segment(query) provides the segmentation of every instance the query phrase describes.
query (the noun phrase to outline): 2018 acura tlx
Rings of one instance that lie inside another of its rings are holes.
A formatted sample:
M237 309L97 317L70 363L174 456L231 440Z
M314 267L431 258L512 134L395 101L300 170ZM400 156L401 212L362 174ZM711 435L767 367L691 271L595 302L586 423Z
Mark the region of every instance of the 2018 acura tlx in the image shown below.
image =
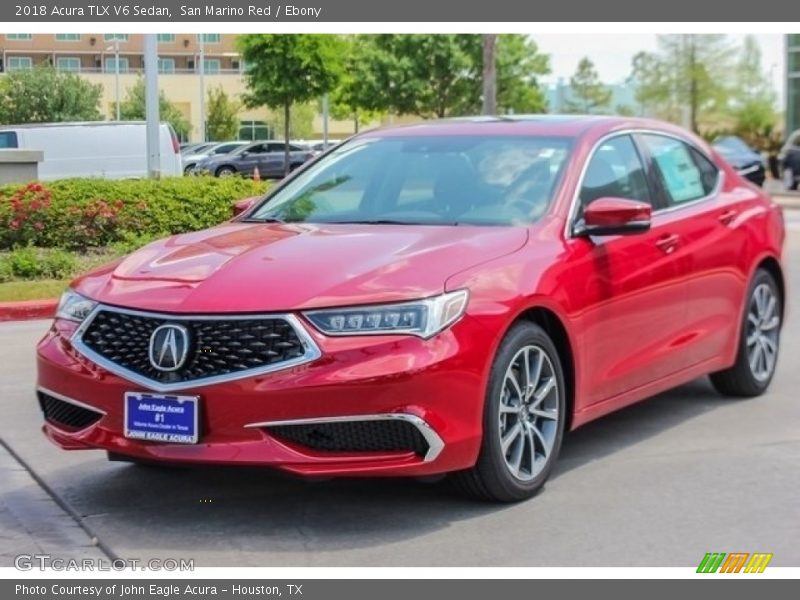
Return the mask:
M544 484L558 456L564 432L610 412L705 374L725 396L756 396L766 390L775 371L786 291L781 263L784 232L782 212L765 193L740 177L708 144L681 129L655 121L628 118L539 116L448 120L365 132L309 162L226 224L158 241L75 280L63 296L53 325L38 347L38 393L47 437L64 449L100 448L114 459L148 462L271 466L307 476L424 476L450 472L465 491L482 498L509 502L530 497Z

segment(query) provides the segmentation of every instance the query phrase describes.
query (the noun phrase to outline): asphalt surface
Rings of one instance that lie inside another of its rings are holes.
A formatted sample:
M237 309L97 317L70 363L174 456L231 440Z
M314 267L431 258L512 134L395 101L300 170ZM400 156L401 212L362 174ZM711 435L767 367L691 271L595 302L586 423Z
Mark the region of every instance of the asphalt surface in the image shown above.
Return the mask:
M11 556L28 549L43 549L67 558L101 551L89 541L94 534L105 551L126 558L192 558L200 566L696 566L706 552L773 552L772 566L800 566L800 368L800 323L796 293L783 334L778 372L768 393L758 399L732 400L718 396L704 378L592 423L566 437L560 462L542 494L518 505L481 504L461 498L444 481L435 484L403 480L343 480L308 482L256 469L158 469L108 462L100 451L64 452L49 444L39 432L41 417L33 397L34 373L33 346L48 325L42 321L0 324L0 437L20 460L0 448L0 566L10 566ZM787 211L790 233L787 254L791 290L800 290L800 212ZM67 509L74 511L83 529L36 484L18 462L28 465Z

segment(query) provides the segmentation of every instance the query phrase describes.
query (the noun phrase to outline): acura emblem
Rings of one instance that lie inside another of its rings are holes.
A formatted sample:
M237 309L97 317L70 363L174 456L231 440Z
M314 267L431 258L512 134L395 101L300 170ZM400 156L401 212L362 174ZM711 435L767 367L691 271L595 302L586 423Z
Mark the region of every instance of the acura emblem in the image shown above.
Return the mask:
M189 332L184 326L173 324L166 324L158 327L151 333L149 348L149 360L153 367L164 372L176 371L181 368L187 359L189 347Z

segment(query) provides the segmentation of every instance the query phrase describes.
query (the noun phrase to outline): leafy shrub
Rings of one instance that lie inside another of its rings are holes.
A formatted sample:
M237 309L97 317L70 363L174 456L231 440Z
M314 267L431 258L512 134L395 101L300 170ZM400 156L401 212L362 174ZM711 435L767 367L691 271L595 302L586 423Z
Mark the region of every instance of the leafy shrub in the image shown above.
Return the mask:
M28 247L18 249L12 252L9 257L9 264L14 275L19 278L30 279L41 277L43 273L42 266L36 251L33 248Z
M12 266L9 257L4 255L0 255L0 283L6 282L11 280L14 278L14 274Z
M182 233L212 226L231 218L231 202L247 197L261 194L267 189L267 184L239 178L183 177L158 180L65 179L41 184L35 183L22 186L0 185L0 249L18 248L29 245L79 250L135 241L137 237L144 241L168 234Z
M30 247L22 247L7 253L0 254L0 282L16 279L68 279L86 268L89 259L85 258L81 259L74 253L59 249L45 249Z
M41 276L46 278L59 279L64 279L73 276L79 269L79 263L75 254L61 249L51 249L48 251L44 251L40 253L39 257Z

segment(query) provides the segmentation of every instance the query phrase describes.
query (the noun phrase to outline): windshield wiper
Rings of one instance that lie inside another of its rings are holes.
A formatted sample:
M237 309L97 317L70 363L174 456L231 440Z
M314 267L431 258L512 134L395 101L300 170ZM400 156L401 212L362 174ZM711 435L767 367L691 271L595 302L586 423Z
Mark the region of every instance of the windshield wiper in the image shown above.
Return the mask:
M260 217L258 218L252 217L245 219L241 219L240 222L251 223L278 223L283 224L287 223L287 221L278 217L270 216L265 217Z

